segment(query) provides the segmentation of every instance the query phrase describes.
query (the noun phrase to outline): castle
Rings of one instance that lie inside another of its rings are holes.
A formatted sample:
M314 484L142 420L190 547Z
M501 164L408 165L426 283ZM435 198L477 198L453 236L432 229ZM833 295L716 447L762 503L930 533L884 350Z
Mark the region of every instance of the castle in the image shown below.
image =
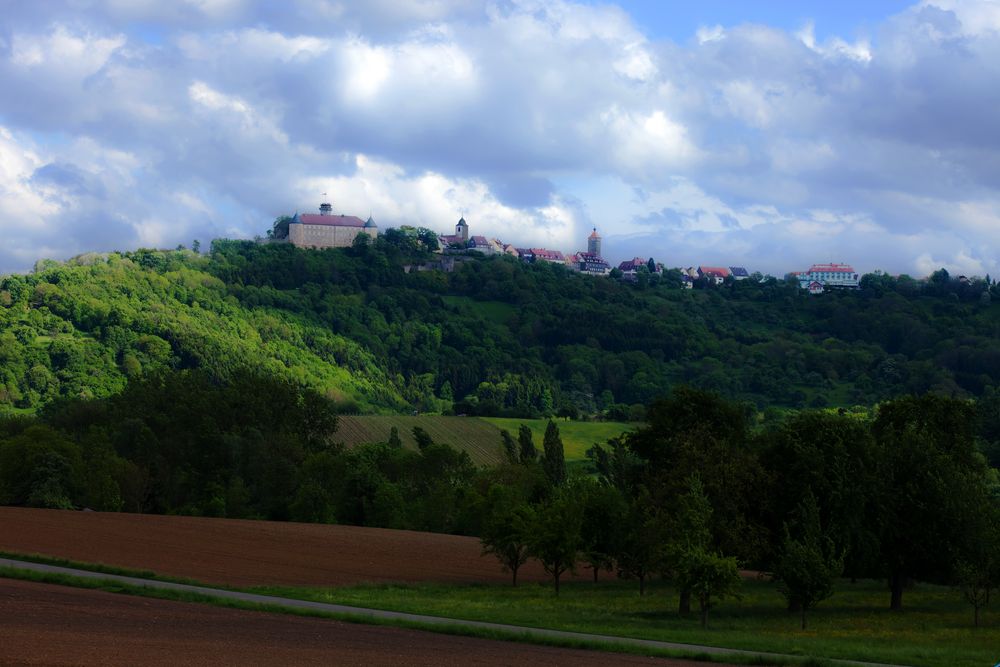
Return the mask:
M366 222L355 216L334 215L332 205L324 201L319 208L319 214L295 214L288 224L288 241L297 247L312 248L350 247L359 235L366 234L374 241L378 233L378 227L370 215Z

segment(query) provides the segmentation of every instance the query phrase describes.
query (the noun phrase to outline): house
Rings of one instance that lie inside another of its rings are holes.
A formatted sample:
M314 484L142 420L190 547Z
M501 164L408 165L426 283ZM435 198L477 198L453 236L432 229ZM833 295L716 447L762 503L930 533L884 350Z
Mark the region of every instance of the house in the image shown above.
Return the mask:
M602 258L594 253L586 252L580 252L571 258L571 268L578 270L583 273L594 275L606 275L610 273L611 269L610 265Z
M809 290L813 282L818 282L825 289L835 288L844 289L860 289L860 276L850 265L833 263L827 264L815 264L806 272L796 272L792 274L799 282L801 288Z
M470 238L467 245L467 248L487 255L502 254L503 251L500 243L493 239L487 239L486 237L477 235Z
M629 281L633 281L637 280L637 275L644 266L648 271L648 260L640 257L635 258L621 262L617 268L622 274L623 279ZM654 269L651 273L661 273L663 269L662 265L654 263Z
M553 263L564 264L566 263L566 258L561 251L545 249L546 248L533 248L528 251L531 255L532 259L531 261L541 261Z
M718 285L723 283L726 277L731 276L730 272L727 268L723 267L699 266L697 270L698 277L707 279Z
M356 216L334 215L332 204L323 201L319 208L320 214L294 214L288 225L288 241L297 247L310 248L351 247L358 236L362 234L368 235L374 240L378 234L378 227L371 216L365 221Z
M808 290L810 294L819 294L823 293L824 289L823 284L817 281L813 281L809 283L806 289Z
M749 279L750 275L746 268L738 266L734 267L729 267L730 275L737 281Z

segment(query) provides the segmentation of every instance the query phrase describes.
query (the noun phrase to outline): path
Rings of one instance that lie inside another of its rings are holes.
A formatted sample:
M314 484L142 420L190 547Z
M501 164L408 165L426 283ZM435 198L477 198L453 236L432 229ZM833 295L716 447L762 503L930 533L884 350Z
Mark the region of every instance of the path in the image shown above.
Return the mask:
M310 601L155 580L96 572L4 558L0 558L0 568L7 568L65 575L88 579L117 582L139 587L183 591L219 599L228 599L280 608L299 609L332 614L348 615L354 617L418 623L428 626L443 626L472 628L506 632L515 635L545 639L560 639L685 652L691 654L700 653L718 656L759 656L783 661L790 658L799 659L803 657L780 654L698 645L520 626L498 623L458 619ZM839 664L872 667L887 667L881 664L850 661L830 661Z

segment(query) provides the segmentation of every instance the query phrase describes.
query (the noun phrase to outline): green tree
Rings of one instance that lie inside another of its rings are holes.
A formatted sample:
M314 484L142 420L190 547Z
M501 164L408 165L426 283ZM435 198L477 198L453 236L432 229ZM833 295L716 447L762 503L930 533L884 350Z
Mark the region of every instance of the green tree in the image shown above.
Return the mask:
M520 459L517 443L511 435L506 429L501 429L501 437L502 443L507 460L510 464L515 464L519 463Z
M738 597L741 584L737 560L732 557L725 557L719 554L702 550L692 550L685 554L681 567L683 585L691 590L693 595L698 600L702 628L707 628L709 611L716 601L732 597Z
M693 475L687 479L687 490L678 499L675 511L669 523L669 538L664 551L664 566L673 576L677 585L679 596L678 610L680 614L689 614L692 591L690 584L690 577L684 568L690 563L689 554L707 552L711 549L712 538L711 531L712 507L704 492L704 488L698 475Z
M622 522L615 557L620 577L638 579L640 596L644 595L647 578L653 573L661 570L664 564L667 535L666 523L662 515L656 511L647 493L642 493L630 500Z
M526 424L520 424L518 431L518 440L520 452L520 461L523 463L529 463L534 462L537 458L537 451L534 444L531 430Z
M582 543L581 532L583 517L583 504L576 488L570 486L558 489L551 498L537 510L529 532L529 553L541 563L544 569L553 579L555 594L559 594L561 575L567 571L574 572L575 566Z
M882 483L880 556L887 569L891 594L890 609L901 610L904 585L911 578L945 582L949 577L965 543L974 533L967 524L983 510L983 499L987 497L985 464L974 443L973 407L969 402L927 394L920 397L906 397L883 403L879 408L873 428L881 459L881 479Z
M588 478L585 484L583 519L581 530L582 548L582 559L587 562L592 571L594 584L598 582L599 570L612 571L622 535L623 522L626 515L627 505L621 493L615 487L592 481Z
M824 535L820 523L819 508L814 496L809 492L799 506L791 527L786 526L784 544L775 572L779 592L784 596L790 608L799 609L801 616L801 629L806 630L806 615L808 611L833 594L833 584L843 571L843 557L835 554L833 541Z
M389 433L388 442L389 446L395 448L402 448L402 443L397 426L392 426Z
M421 426L414 426L412 430L413 436L419 450L423 450L435 443L432 438Z
M517 576L519 569L529 558L529 532L536 520L534 509L506 487L492 487L487 498L487 515L483 522L480 539L484 555L493 555L498 559L504 571L512 573L512 585L517 587Z
M543 441L544 456L542 464L551 486L559 486L566 480L566 472L564 452L564 447L557 427L554 421L549 420L546 429Z

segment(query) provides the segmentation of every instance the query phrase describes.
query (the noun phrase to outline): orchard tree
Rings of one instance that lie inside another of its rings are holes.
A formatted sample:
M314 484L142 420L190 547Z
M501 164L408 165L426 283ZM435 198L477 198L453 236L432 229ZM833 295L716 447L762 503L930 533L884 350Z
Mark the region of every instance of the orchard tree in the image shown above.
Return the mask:
M536 518L532 507L521 499L515 492L506 487L493 486L490 490L487 500L488 510L481 531L481 542L484 554L496 556L504 571L512 573L512 585L517 587L517 576L519 569L529 558L528 540Z
M675 579L679 594L679 614L690 614L690 601L692 591L687 574L684 569L690 562L689 553L709 552L712 542L711 528L712 509L700 479L697 475L692 475L687 482L687 491L678 498L675 512L671 518L669 529L670 534L664 552L664 567Z
M541 563L544 569L553 579L555 592L558 597L561 575L567 571L575 573L575 565L582 546L581 532L583 517L583 505L580 490L575 486L565 486L556 490L552 497L537 510L529 532L529 553Z
M582 530L582 556L592 570L593 582L597 583L600 570L611 571L619 548L624 518L626 514L626 501L617 488L585 478L584 511Z
M508 463L515 464L519 463L520 459L517 442L514 440L509 431L504 428L501 432L501 440Z
M943 582L949 579L965 543L975 538L975 531L967 527L971 520L984 510L983 498L988 498L986 466L975 446L973 406L969 402L927 394L920 397L904 397L880 405L873 427L881 462L882 498L879 517L881 558L887 570L891 595L890 609L901 610L903 589L910 577Z
M819 508L813 493L808 493L797 509L796 515L790 527L786 525L784 543L775 573L779 592L786 598L790 609L798 609L801 615L801 627L804 631L807 627L806 612L832 595L834 582L843 572L843 555L836 555L833 541L823 533L819 516Z
M650 500L648 492L643 491L631 500L623 518L616 556L619 576L623 578L637 578L640 596L644 595L647 578L652 574L663 569L667 538L665 520Z

